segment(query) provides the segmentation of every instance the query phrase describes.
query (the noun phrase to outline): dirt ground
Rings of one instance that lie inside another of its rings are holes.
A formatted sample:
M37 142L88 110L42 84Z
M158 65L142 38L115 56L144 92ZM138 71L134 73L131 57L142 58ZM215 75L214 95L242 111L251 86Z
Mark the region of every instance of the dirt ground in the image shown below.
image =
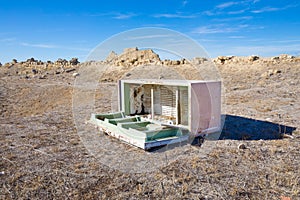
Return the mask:
M78 127L75 126L72 109L75 76L72 72L79 72L86 64L77 65L71 73L49 73L45 76L24 76L17 72L21 68L13 67L0 67L0 153L0 199L282 199L286 197L293 199L300 199L300 153L299 149L300 139L300 60L291 61L268 61L260 60L252 62L245 61L231 62L216 65L224 85L223 106L224 128L219 140L207 139L201 147L188 144L183 147L185 154L178 159L174 159L152 171L140 173L127 173L99 162L99 157L88 150L78 134ZM119 76L134 76L134 72L126 73L130 69L122 69L120 74L107 73L100 79L107 85L97 88L95 108L102 111L111 109L110 95L115 87L115 79ZM126 150L133 156L147 157L150 153L121 143L107 136L102 136L92 126L91 130L99 140L103 138L113 143L114 152L119 154L120 150L126 158ZM200 152L205 145L214 147L210 152ZM182 66L176 66L188 75L191 73Z

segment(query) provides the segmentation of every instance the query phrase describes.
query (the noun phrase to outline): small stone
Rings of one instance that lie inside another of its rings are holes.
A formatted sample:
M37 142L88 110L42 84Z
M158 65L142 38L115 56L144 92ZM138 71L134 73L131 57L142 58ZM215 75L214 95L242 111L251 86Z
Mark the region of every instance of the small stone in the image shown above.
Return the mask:
M32 73L35 74L39 73L38 72L36 69L32 69Z
M131 76L131 73L126 73L126 77L127 77Z
M275 74L278 74L282 72L281 70L276 69L272 72Z
M40 77L39 75L39 79L46 79L46 75L41 75Z
M238 149L247 149L246 145L242 143L243 144L240 144L238 145Z
M74 77L80 76L79 75L79 73L76 72L71 75Z
M65 72L68 73L72 72L76 70L75 68L69 68L71 69L66 69Z

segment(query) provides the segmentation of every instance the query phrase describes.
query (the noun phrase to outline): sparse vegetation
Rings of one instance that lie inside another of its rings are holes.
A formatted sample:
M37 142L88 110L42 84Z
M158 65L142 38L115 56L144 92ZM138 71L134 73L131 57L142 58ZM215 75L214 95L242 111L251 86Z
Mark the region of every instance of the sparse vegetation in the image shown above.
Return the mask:
M56 74L60 67L54 68L35 68L38 72L43 71L48 79L40 79L36 76L32 76L31 65L26 67L21 62L9 67L1 67L0 72L0 175L0 199L158 199L279 199L283 197L294 199L300 199L300 154L299 150L300 134L299 130L300 108L300 79L300 62L293 58L288 58L284 61L270 59L270 64L264 58L255 58L253 62L246 59L242 63L241 58L235 57L223 61L218 67L223 79L226 90L226 105L225 110L227 114L250 118L256 120L265 120L278 124L297 128L292 134L294 138L289 138L273 140L206 140L206 144L214 146L213 150L206 155L200 155L197 150L199 147L191 146L187 151L185 156L154 171L148 173L128 174L105 166L89 153L77 134L72 117L72 100L73 82L75 78L71 74L77 71L80 66L84 67L85 63L67 66L76 70L71 73L63 72ZM113 79L111 84L106 84L105 90L97 90L97 96L96 108L110 110L110 89L113 84ZM120 77L128 72L119 69L110 71L106 79ZM280 69L281 72L267 77L261 75L271 69ZM135 150L136 155L145 155L142 150ZM132 147L126 145L127 151L133 151ZM29 78L24 78L27 69ZM73 58L73 64L78 61ZM244 144L243 149L238 145ZM134 76L134 71L129 72ZM32 58L30 62L36 61Z

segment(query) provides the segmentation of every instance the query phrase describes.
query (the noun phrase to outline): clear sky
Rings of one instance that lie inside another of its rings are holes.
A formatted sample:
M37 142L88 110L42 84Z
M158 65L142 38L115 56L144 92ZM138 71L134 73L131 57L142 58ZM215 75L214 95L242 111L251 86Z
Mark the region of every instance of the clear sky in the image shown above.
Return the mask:
M211 57L215 57L219 55L231 55L246 56L250 55L273 56L285 53L300 56L300 0L230 0L226 1L206 0L138 0L83 1L73 0L22 0L18 1L10 0L0 0L0 60L2 64L10 61L14 58L21 61L33 57L40 60L55 60L59 58L67 58L78 57L82 62L97 45L113 35L135 28L152 27L168 28L187 35L202 45Z

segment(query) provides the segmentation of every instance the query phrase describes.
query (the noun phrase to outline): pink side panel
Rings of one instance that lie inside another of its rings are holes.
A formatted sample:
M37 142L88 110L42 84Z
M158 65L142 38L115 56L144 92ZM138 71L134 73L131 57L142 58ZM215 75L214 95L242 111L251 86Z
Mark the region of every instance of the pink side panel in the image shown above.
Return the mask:
M220 118L221 120L221 82L210 82L206 83L196 83L192 84L191 91L191 127L192 133L198 134L208 129L207 133L209 133L211 129L218 127L220 130L221 123Z

